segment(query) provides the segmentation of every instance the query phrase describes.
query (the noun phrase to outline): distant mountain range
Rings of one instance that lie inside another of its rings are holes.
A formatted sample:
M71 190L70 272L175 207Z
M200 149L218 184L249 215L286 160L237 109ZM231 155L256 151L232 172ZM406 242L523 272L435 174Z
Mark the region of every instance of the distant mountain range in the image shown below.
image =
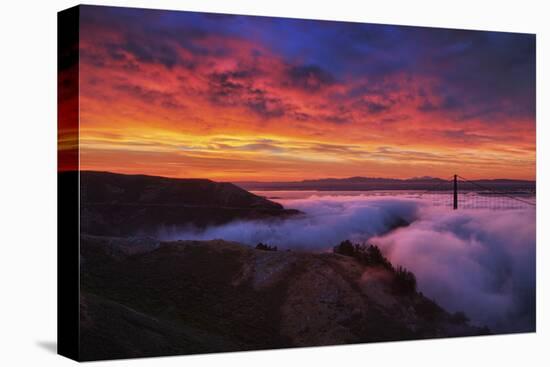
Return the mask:
M247 190L305 190L338 191L381 190L452 190L453 183L451 179L446 180L429 176L415 177L407 179L400 179L356 176L348 178L330 178L285 182L257 182L253 181L233 182L237 185ZM464 190L472 191L484 189L514 191L534 191L536 187L536 181L504 179L482 179L467 181L459 180L459 187Z

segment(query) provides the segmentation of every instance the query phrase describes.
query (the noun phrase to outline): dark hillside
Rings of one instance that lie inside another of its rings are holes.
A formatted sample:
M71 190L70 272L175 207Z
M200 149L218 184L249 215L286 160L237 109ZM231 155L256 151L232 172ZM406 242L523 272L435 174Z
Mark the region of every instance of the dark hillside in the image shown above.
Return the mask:
M353 257L329 253L324 254L257 250L250 247L221 240L162 242L152 240L138 241L125 239L84 236L81 242L82 265L81 282L81 321L82 359L87 360L107 358L135 357L291 347L472 335L479 335L487 331L469 325L466 318L449 314L435 303L413 290L403 291L395 288L397 273L383 265L366 265Z
M126 175L103 172L84 171L80 173L81 191L81 227L82 233L97 235L131 236L136 235L155 235L159 230L183 228L190 225L201 227L226 223L235 220L278 219L298 214L298 211L286 209L279 204L253 194L230 183L220 183L204 179L178 179L140 175ZM61 174L59 180L65 177Z

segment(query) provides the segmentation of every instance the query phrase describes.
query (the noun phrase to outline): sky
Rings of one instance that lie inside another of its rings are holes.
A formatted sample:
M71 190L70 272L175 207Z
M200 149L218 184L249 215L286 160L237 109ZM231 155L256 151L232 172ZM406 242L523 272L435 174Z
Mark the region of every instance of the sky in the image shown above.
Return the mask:
M288 181L317 178L358 176L404 178L419 176L448 177L455 173L471 179L486 178L535 179L535 35L498 32L486 32L325 21L105 7L81 6L79 60L80 80L80 169L181 177L197 177L223 181Z

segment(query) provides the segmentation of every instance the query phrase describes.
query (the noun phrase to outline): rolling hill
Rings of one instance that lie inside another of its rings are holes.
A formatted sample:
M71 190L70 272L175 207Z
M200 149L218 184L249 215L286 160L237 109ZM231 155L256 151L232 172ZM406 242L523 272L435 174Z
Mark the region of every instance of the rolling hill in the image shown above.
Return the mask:
M286 209L281 205L251 193L231 183L216 182L205 179L179 179L140 175L126 175L106 172L84 171L80 173L81 191L80 195L81 211L81 232L87 234L116 236L155 235L159 230L176 229L192 226L202 228L211 225L217 225L236 220L279 219L298 214L298 210ZM69 173L60 174L60 180L64 180L64 175Z
M314 253L266 251L223 240L161 242L150 239L141 241L110 237L83 236L81 240L81 360L87 360L252 350L457 336L487 334L486 329L471 326L463 314L450 314L417 291L402 292L395 287L396 273L383 266L368 266L351 257L333 253Z

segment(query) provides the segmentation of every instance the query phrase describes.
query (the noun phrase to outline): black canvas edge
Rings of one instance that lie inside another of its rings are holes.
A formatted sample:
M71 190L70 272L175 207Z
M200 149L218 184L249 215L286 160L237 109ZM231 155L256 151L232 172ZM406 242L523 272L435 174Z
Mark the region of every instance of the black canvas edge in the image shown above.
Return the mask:
M78 151L68 159L71 167L75 170L63 171L61 152L58 148L57 219L57 354L79 361L79 312L80 308L79 295L79 266L80 260L79 227L79 166ZM62 119L78 132L79 122L78 114L63 115L65 111L59 108L62 94L76 94L72 108L78 109L78 87L70 89L61 77L61 72L71 67L75 69L69 73L70 82L79 85L78 57L79 27L79 5L57 13L57 38L58 106L58 140ZM67 159L65 155L63 163L67 165Z

